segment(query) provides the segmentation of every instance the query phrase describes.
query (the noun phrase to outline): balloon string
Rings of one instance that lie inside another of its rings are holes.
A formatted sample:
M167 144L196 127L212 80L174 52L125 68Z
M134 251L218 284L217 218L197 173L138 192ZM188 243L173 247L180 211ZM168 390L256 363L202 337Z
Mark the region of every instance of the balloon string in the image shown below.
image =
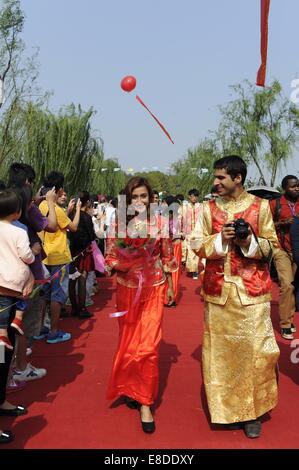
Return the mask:
M136 97L136 98L140 103L149 113L155 120L162 129L171 142L174 144L174 143L170 135L165 128L157 118L150 110L141 99L137 94Z

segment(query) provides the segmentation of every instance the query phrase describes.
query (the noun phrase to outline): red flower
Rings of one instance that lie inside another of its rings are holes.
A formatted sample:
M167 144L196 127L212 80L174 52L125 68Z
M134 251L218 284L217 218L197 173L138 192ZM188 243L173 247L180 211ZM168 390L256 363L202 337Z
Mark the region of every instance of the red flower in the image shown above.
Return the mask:
M124 244L127 246L130 246L131 244L132 239L130 237L126 237L124 240Z
M145 245L145 244L147 240L148 239L140 238L134 238L136 239L132 239L132 241L131 246L135 248L139 248Z

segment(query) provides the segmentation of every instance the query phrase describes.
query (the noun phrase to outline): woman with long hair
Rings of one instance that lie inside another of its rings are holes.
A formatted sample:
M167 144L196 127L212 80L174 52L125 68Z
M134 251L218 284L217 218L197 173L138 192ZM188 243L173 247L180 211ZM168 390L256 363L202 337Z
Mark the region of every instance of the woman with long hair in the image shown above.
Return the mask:
M94 262L92 253L91 242L96 239L91 215L89 214L90 200L89 191L80 191L78 197L82 204L80 212L80 218L77 230L76 232L69 232L68 236L70 244L70 249L72 256L75 260L71 263L70 270L69 295L72 307L72 315L77 316L82 319L90 318L93 314L87 310L85 305L86 301L86 282L88 273L94 270ZM70 219L73 220L75 213L74 210L70 215ZM78 297L76 291L76 285L78 282Z
M173 255L172 244L170 238L163 238L159 220L150 209L153 198L152 188L144 177L132 177L122 192L126 202L125 206L126 214L121 214L121 202L118 206L118 211L114 237L107 237L106 265L117 272L117 314L119 325L119 343L113 364L112 373L108 387L107 398L114 399L120 396L124 396L129 407L139 409L143 431L147 433L155 432L155 424L151 409L158 392L158 351L161 338L161 328L165 290L167 284L167 294L169 301L173 300L173 290L171 273L177 270L177 265ZM121 219L126 221L126 227L121 227Z

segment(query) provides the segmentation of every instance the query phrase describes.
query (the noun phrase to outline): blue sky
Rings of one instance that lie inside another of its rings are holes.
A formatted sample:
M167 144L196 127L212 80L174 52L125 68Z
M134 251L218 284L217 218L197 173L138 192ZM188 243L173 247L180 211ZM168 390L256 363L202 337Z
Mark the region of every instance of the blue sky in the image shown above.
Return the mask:
M123 168L132 167L137 170L143 167L151 168L156 165L163 170L170 164L186 155L188 148L193 147L212 130L217 127L219 117L217 106L225 103L231 98L229 86L245 79L255 82L256 74L260 62L259 47L259 33L260 21L259 0L105 0L21 0L21 5L27 17L23 37L29 53L37 45L40 49L39 59L41 64L39 83L43 89L53 91L50 103L53 110L72 102L83 105L84 110L92 106L97 112L92 125L104 141L105 157L118 159ZM291 80L299 77L298 32L299 0L272 0L270 13L267 82L277 79L281 82L287 97L291 94ZM135 99L136 92L167 128L176 144L172 145L157 125ZM137 78L137 87L130 95L120 89L120 79L129 73ZM299 160L296 156L289 168L299 167Z

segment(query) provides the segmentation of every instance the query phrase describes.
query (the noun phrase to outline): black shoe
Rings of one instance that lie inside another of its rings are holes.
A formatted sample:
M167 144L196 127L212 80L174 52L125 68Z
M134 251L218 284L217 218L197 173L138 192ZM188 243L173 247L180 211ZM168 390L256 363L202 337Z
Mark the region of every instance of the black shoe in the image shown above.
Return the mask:
M91 318L93 315L94 314L90 312L86 309L82 309L79 313L78 316L83 319L84 318Z
M140 406L140 411L141 423L143 432L144 432L148 434L154 433L156 428L155 427L155 422L154 420L150 422L146 422L142 420L141 408Z
M6 444L10 442L14 439L14 436L12 432L11 431L3 430L1 434L0 435L0 444Z
M249 438L257 438L260 436L261 432L261 426L262 428L261 421L258 419L254 420L248 421L244 423L244 429L245 435Z
M282 328L281 331L281 336L285 339L289 340L293 340L294 338L292 331L292 330L291 326L290 328Z
M128 408L129 407L131 409L139 409L140 405L138 401L135 400L130 398L131 397L125 397L125 402Z
M177 305L175 301L174 301L169 304L164 304L164 307L171 308L176 307L176 305Z
M16 406L15 408L11 409L1 409L0 407L0 416L19 416L24 415L28 413L28 410L22 406Z
M150 422L145 422L141 420L142 428L143 432L150 434L155 432L155 423L154 421Z
M242 428L243 428L243 423L239 422L237 422L233 423L225 424L224 427L229 430L238 430Z

